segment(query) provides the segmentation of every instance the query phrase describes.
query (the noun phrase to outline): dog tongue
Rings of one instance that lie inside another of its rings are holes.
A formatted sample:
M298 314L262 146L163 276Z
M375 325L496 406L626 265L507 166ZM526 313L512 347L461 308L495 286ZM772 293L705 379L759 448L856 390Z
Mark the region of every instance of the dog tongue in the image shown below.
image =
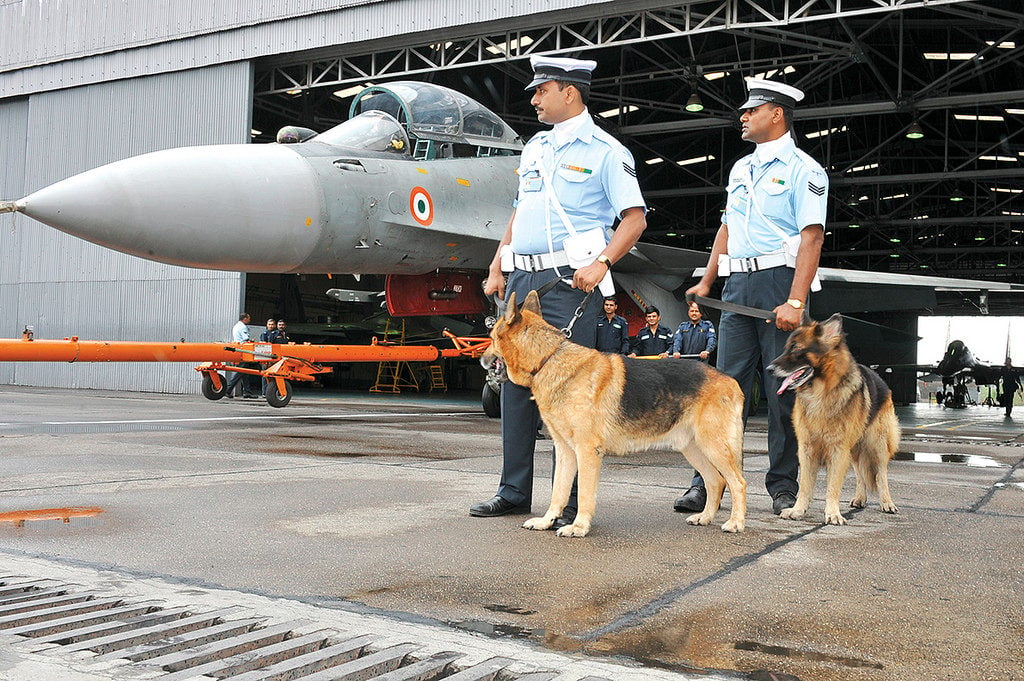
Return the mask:
M802 376L805 371L806 370L800 369L791 374L786 377L777 392L780 396L793 382Z

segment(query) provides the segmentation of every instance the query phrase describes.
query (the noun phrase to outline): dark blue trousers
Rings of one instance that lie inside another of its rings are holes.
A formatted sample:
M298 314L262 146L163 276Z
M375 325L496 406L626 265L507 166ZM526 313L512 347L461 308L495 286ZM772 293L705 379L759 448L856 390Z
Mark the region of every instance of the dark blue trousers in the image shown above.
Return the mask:
M766 369L781 353L789 334L764 320L723 311L718 329L718 343L717 369L737 380L745 396L744 423L749 414L753 382L760 367L762 372L763 398L767 400L769 414L768 429L768 446L769 466L765 482L767 490L772 497L782 492L798 493L798 472L797 441L792 425L792 412L796 395L791 391L776 395L782 381ZM794 270L785 266L757 272L731 274L727 280L721 297L725 301L770 310L788 299ZM696 473L691 484L703 486L702 478Z
M539 412L529 389L508 381L502 385L501 398L503 460L502 474L497 495L517 505L531 503L534 472L534 458L537 432L540 422ZM540 299L542 317L560 330L567 325L586 294L566 283L561 282ZM593 348L596 343L596 323L602 311L603 297L595 290L582 316L573 325L571 340L581 345ZM517 304L521 304L530 290L537 290L557 276L554 270L545 270L533 273L515 269L509 276L506 292L506 300L513 291L516 295ZM576 507L577 490L575 480L568 506ZM559 268L560 274L571 281L573 269Z

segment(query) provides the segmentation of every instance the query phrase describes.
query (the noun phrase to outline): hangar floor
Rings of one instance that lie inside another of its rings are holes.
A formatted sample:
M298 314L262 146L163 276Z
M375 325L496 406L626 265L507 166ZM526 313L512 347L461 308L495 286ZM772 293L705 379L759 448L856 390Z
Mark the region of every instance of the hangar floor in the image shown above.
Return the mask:
M61 521L0 522L0 573L120 588L149 599L207 599L295 612L304 607L323 613L327 625L371 629L471 652L469 658L513 653L515 671L555 670L559 679L736 678L860 679L1021 678L1024 580L1024 413L1004 420L1001 410L978 407L957 412L927 405L899 408L904 440L889 473L899 515L882 515L874 501L842 527L821 526L822 482L808 522L773 517L762 482L766 465L765 421L752 418L745 438L745 467L749 485L748 531L738 536L688 525L670 506L690 475L689 467L668 451L605 462L595 527L589 537L575 541L520 529L523 518L471 519L467 506L493 495L499 464L499 422L482 416L475 397L297 396L286 409L274 410L259 402L145 394L4 387L0 434L0 512L61 507L100 507L100 515ZM127 678L123 666L101 673L84 658L33 651L0 636L0 677L33 678L26 670L64 669L62 678ZM551 441L539 441L537 513L547 504Z

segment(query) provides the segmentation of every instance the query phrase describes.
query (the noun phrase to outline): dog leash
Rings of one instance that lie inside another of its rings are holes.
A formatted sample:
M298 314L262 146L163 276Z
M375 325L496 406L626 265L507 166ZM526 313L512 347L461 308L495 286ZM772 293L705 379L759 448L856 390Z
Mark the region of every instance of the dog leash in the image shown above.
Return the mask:
M760 318L772 322L776 322L776 316L774 312L752 307L691 294L686 294L686 302L696 302L700 305L756 318Z
M587 293L573 314L568 323L561 331L565 335L567 339L571 339L572 335L572 328L578 319L582 317L593 293L597 289L593 289ZM560 276L554 278L537 289L538 298L542 297L556 286L562 279Z

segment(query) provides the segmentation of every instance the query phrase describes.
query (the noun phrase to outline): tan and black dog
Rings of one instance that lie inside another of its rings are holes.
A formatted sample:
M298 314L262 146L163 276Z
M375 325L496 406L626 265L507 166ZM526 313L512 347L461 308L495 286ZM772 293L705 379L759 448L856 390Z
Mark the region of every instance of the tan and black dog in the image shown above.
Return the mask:
M509 296L506 311L493 328L491 346L481 361L487 367L499 356L505 364L509 379L531 390L543 420L554 440L556 457L551 503L545 515L525 521L524 527L536 530L550 529L567 504L574 475L578 474L578 509L574 523L557 530L558 536L583 537L589 532L594 512L602 457L667 445L681 452L706 480L707 500L704 510L687 518L688 524L710 525L719 507L724 489L728 487L732 499L731 517L721 528L730 533L744 530L747 486L742 474L743 396L738 384L731 378L699 362L687 360L639 360L601 352L570 342L562 333L541 318L538 296L533 290L527 296L521 310L517 309L514 293Z
M881 510L888 513L898 512L889 492L887 467L899 444L900 431L889 388L872 369L856 363L845 342L841 316L837 314L822 323L813 322L805 312L802 324L790 335L782 355L775 359L770 367L776 375L785 379L778 391L793 390L797 393L792 420L798 441L799 472L799 492L794 506L781 512L783 518L801 519L805 514L812 499L819 465L824 464L827 472L825 507L825 524L843 525L847 522L840 512L839 501L845 477L852 461L856 476L856 489L850 505L856 508L865 507L868 490L878 490Z

